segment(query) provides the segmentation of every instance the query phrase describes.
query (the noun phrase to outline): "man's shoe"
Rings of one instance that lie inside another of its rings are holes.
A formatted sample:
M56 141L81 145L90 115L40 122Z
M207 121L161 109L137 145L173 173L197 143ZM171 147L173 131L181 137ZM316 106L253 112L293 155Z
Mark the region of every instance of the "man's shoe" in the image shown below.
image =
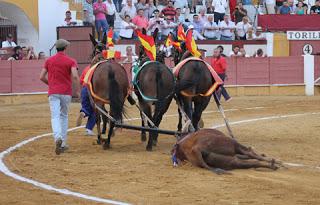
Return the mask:
M88 129L86 129L86 136L95 136L95 134L92 130Z
M225 101L228 102L232 100L232 97L230 97L230 98Z
M61 144L62 146L62 140L60 139L59 138L56 142L56 146L55 151L56 155L60 155L62 153L62 149Z
M65 152L70 148L68 147L70 146L66 145L62 147L61 148L61 152Z
M78 126L76 127L81 126L82 122L82 120L85 116L85 113L84 112L80 112L80 113L77 119L76 126Z

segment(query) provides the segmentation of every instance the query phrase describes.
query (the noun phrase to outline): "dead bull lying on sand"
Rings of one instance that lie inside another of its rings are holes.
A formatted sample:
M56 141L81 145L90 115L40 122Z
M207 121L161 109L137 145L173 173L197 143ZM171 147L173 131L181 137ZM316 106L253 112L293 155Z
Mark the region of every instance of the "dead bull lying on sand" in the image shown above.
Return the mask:
M256 153L249 147L242 145L235 140L226 136L220 131L213 129L202 129L196 132L188 134L177 142L172 151L172 159L175 167L181 161L188 161L192 163L192 165L211 170L218 174L225 173L224 170L239 169L260 168L261 167L275 170L279 168L280 162L277 162L273 159L266 158L264 155L260 155Z

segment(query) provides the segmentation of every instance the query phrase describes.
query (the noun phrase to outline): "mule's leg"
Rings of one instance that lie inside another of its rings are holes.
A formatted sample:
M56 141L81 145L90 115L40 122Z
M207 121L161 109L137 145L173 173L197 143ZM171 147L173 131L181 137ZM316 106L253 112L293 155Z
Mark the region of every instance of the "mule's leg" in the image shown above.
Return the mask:
M100 114L96 109L96 117L97 131L97 144L101 144L101 128L100 126L101 122L101 118Z
M184 111L190 120L192 120L193 112L192 106L192 102L191 98L186 97L182 97L183 101L183 107ZM187 131L194 132L196 128L197 127L192 126L189 126L189 130ZM191 125L193 125L192 123Z
M194 127L196 130L200 129L199 126L199 122L201 118L202 113L206 108L210 101L210 97L196 97L195 101L194 102L194 112L192 118L192 123Z
M100 114L102 115L102 121L103 123L102 130L101 134L103 135L106 134L106 130L108 119L104 114ZM103 110L106 112L107 112L104 108Z
M146 132L143 130L141 130L141 141L144 142L146 141ZM140 112L141 120L142 127L145 127L145 122L143 114Z
M113 134L115 124L113 123L115 122L110 122L110 128L108 133L108 137L106 141L104 142L103 147L105 150L111 148L110 144L111 138Z
M179 132L181 132L182 126L182 115L180 110L178 107L178 115L179 113L178 120L178 126L177 127Z

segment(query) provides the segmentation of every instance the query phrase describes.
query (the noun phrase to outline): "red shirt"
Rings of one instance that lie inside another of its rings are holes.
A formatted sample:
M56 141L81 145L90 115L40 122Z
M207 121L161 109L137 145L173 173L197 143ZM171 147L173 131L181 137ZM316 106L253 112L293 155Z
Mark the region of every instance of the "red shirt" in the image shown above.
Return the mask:
M171 7L167 7L162 10L162 14L166 17L171 20L174 20L175 14L176 16L176 12L175 8Z
M80 83L83 87L84 85L84 78L86 74L90 68L90 65L88 65L83 71L80 77Z
M67 95L72 95L72 87L71 70L72 66L77 68L77 64L75 60L69 57L63 52L58 52L57 54L47 59L44 66L48 73L48 95L56 94Z
M226 59L224 57L220 56L219 58L212 58L211 65L217 73L218 74L224 74L226 72L227 62L226 64Z

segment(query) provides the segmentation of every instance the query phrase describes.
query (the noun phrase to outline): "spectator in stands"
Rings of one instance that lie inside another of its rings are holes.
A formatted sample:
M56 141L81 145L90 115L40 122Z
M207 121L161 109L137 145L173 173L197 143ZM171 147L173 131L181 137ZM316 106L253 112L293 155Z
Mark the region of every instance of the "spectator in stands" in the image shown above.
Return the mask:
M261 48L257 50L253 55L253 57L267 57L267 54L266 56Z
M243 18L241 22L237 23L236 28L236 32L237 36L236 34L238 40L246 40L246 35L248 31L249 28L252 27L249 23L248 21L249 21L247 16L243 17Z
M254 18L255 18L257 12L257 8L253 5L253 0L242 0L243 6L245 10L246 8L247 14L247 15L249 19L250 22L254 22Z
M141 9L143 10L143 12L144 18L145 16L147 20L148 18L148 9L149 5L146 4L146 0L138 0L138 3L134 6L136 6L137 11Z
M55 45L57 50L57 54L53 56L46 60L44 67L41 71L40 76L40 80L49 86L48 87L49 102L51 113L51 123L53 131L54 140L56 145L55 153L58 155L62 153L68 149L67 142L68 118L68 114L69 106L71 101L72 89L72 81L74 81L76 97L80 97L80 83L76 61L65 54L65 50L70 43L63 39L57 40Z
M217 46L216 50L217 48L220 52L220 54L222 57L226 57L226 55L224 53L224 47L220 45L218 46Z
M275 14L275 7L276 1L274 0L265 0L266 12L266 14Z
M42 50L41 52L39 52L38 56L38 60L42 60L46 58L45 54Z
M133 6L133 4L132 0L127 0L127 2L125 3L127 3L122 9L120 15L120 17L124 20L126 15L129 15L132 20L136 15L137 12L135 6Z
M181 16L181 8L176 8L176 14L174 20L174 22L177 24L181 24L179 23L184 24L185 22L185 18L182 14Z
M139 58L135 55L134 54L132 48L132 46L127 46L126 49L126 57L123 61L122 63L131 63L131 64L137 61L138 59Z
M288 4L288 6L290 9L290 14L294 14L296 9L296 6L294 4L294 0L287 0Z
M23 48L23 57L24 55L23 59L26 60L36 60L37 58L36 53L35 55L34 48L31 46L27 47L23 47L22 50Z
M235 22L236 24L242 21L243 17L247 15L247 10L243 8L243 6L242 2L239 2L237 6L236 6L234 11L232 15L234 16Z
M16 46L15 48L14 46L14 53L9 59L8 57L8 61L11 60L22 60L23 58L23 52L21 47L20 46Z
M162 35L162 39L166 39L169 33L172 32L173 32L174 28L177 27L177 24L173 22L170 18L165 18L165 19L162 25L161 29Z
M308 8L308 4L304 3L304 0L298 0L298 4L297 2L296 7L298 7L299 2L302 2L303 6L307 12Z
M126 40L132 39L134 30L138 28L137 26L132 23L131 24L131 19L129 15L126 15L124 20L121 21L120 32L119 34L121 39L128 39Z
M253 40L253 37L254 31L252 27L251 27L247 29L249 30L248 31L246 35L246 40Z
M284 5L282 4L286 1L284 0L276 0L276 13L279 14L280 8Z
M235 45L229 55L230 57L234 57L241 56L240 49L240 47L236 45L236 47Z
M64 19L65 24L63 25L67 26L71 26L72 24L72 22L71 11L67 10L69 11L66 11L65 16L65 21Z
M90 22L88 23L93 24L94 20L93 9L92 0L82 0L83 10L83 11L87 11L86 12L86 13L84 12L84 16L83 18L84 20L82 21L86 22ZM85 22L84 24L86 24Z
M190 14L196 14L197 13L196 10L197 0L189 0L190 10Z
M192 26L193 24L194 31L198 32L199 34L203 34L203 23L201 22L198 14L194 14L196 15L193 15L193 21Z
M303 6L303 2L299 1L297 5L298 5L295 10L295 14L299 15L303 15L306 14L306 10L307 11L305 7Z
M225 12L226 14L226 9L228 6L227 1L225 0L213 0L212 3L212 5L214 9L214 20L216 23L217 24L222 21L224 20Z
M92 21L89 14L88 10L85 8L83 10L83 25L86 26L92 26L92 24L93 26Z
M147 11L148 17L147 15L147 19L151 19L153 17L153 13L156 9L157 10L156 4L154 3L157 3L153 1L155 0L147 0L146 2L148 7Z
M221 56L221 52L220 49L216 48L213 53L213 57L211 63L211 65L217 73L222 80L223 81L224 81L226 77L227 63L225 58ZM224 97L226 102L230 101L233 98L231 98L226 90L223 85L221 85L219 90L215 93L213 94L217 94L218 99L220 100L221 98L221 93Z
M120 13L122 9L122 0L113 0L113 2L116 8L116 12Z
M233 38L233 34L235 29L235 25L234 22L233 22L228 18L231 18L227 15L224 16L224 21L221 21L218 26L219 26L219 27L221 31L221 35L220 40L232 40Z
M137 12L137 15L132 19L132 23L136 25L138 28L138 29L142 30L143 28L146 29L148 28L148 20L144 15L144 11L143 9L139 9Z
M112 0L107 0L103 3L106 5L107 10L106 19L109 26L114 28L115 15L116 9L115 5Z
M212 5L212 1L214 0L206 0L205 5L207 9L207 14L213 14L214 12L213 6Z
M253 40L266 40L266 37L264 33L262 33L263 29L262 31L262 27L257 27L255 33L253 33Z
M174 1L173 0L169 0L168 2L168 6L163 9L161 13L162 13L162 14L165 18L166 19L171 20L169 21L174 21L174 18L176 14L176 11L174 7L173 6Z
M98 40L102 39L103 34L107 32L108 28L108 24L106 18L107 13L107 9L106 4L103 3L102 0L98 0L97 2L93 4L93 10L95 17L95 25L98 35ZM102 29L102 34L101 32Z
M201 23L203 25L208 22L208 19L206 15L206 8L202 7L199 12L199 20Z
M312 6L310 10L310 13L313 14L320 14L320 0L316 0L315 3L316 4Z
M13 40L13 35L9 33L8 35L7 33L6 40L7 41L3 41L2 44L2 48L6 48L15 47L17 46L15 42Z
M167 6L168 2L168 0L157 0L157 8L158 8L160 12Z
M150 19L149 24L148 30L153 34L156 28L158 28L158 40L161 40L162 38L162 30L164 22L164 19L160 17L160 12L159 10L155 10L153 13L153 15L154 17Z
M217 25L213 20L214 20L213 15L209 15L208 18L208 22L204 24L204 36L206 39L215 40L219 37L218 36L217 31L219 31L219 27Z
M174 2L174 6L176 9L180 8L178 9L183 9L184 10L188 8L188 1L186 0L178 0Z
M279 14L290 14L290 9L288 5L288 2L286 1L282 3L284 4L279 8L278 13Z
M240 48L240 55L238 56L243 57L250 57L247 53L246 55L246 50L244 48Z

